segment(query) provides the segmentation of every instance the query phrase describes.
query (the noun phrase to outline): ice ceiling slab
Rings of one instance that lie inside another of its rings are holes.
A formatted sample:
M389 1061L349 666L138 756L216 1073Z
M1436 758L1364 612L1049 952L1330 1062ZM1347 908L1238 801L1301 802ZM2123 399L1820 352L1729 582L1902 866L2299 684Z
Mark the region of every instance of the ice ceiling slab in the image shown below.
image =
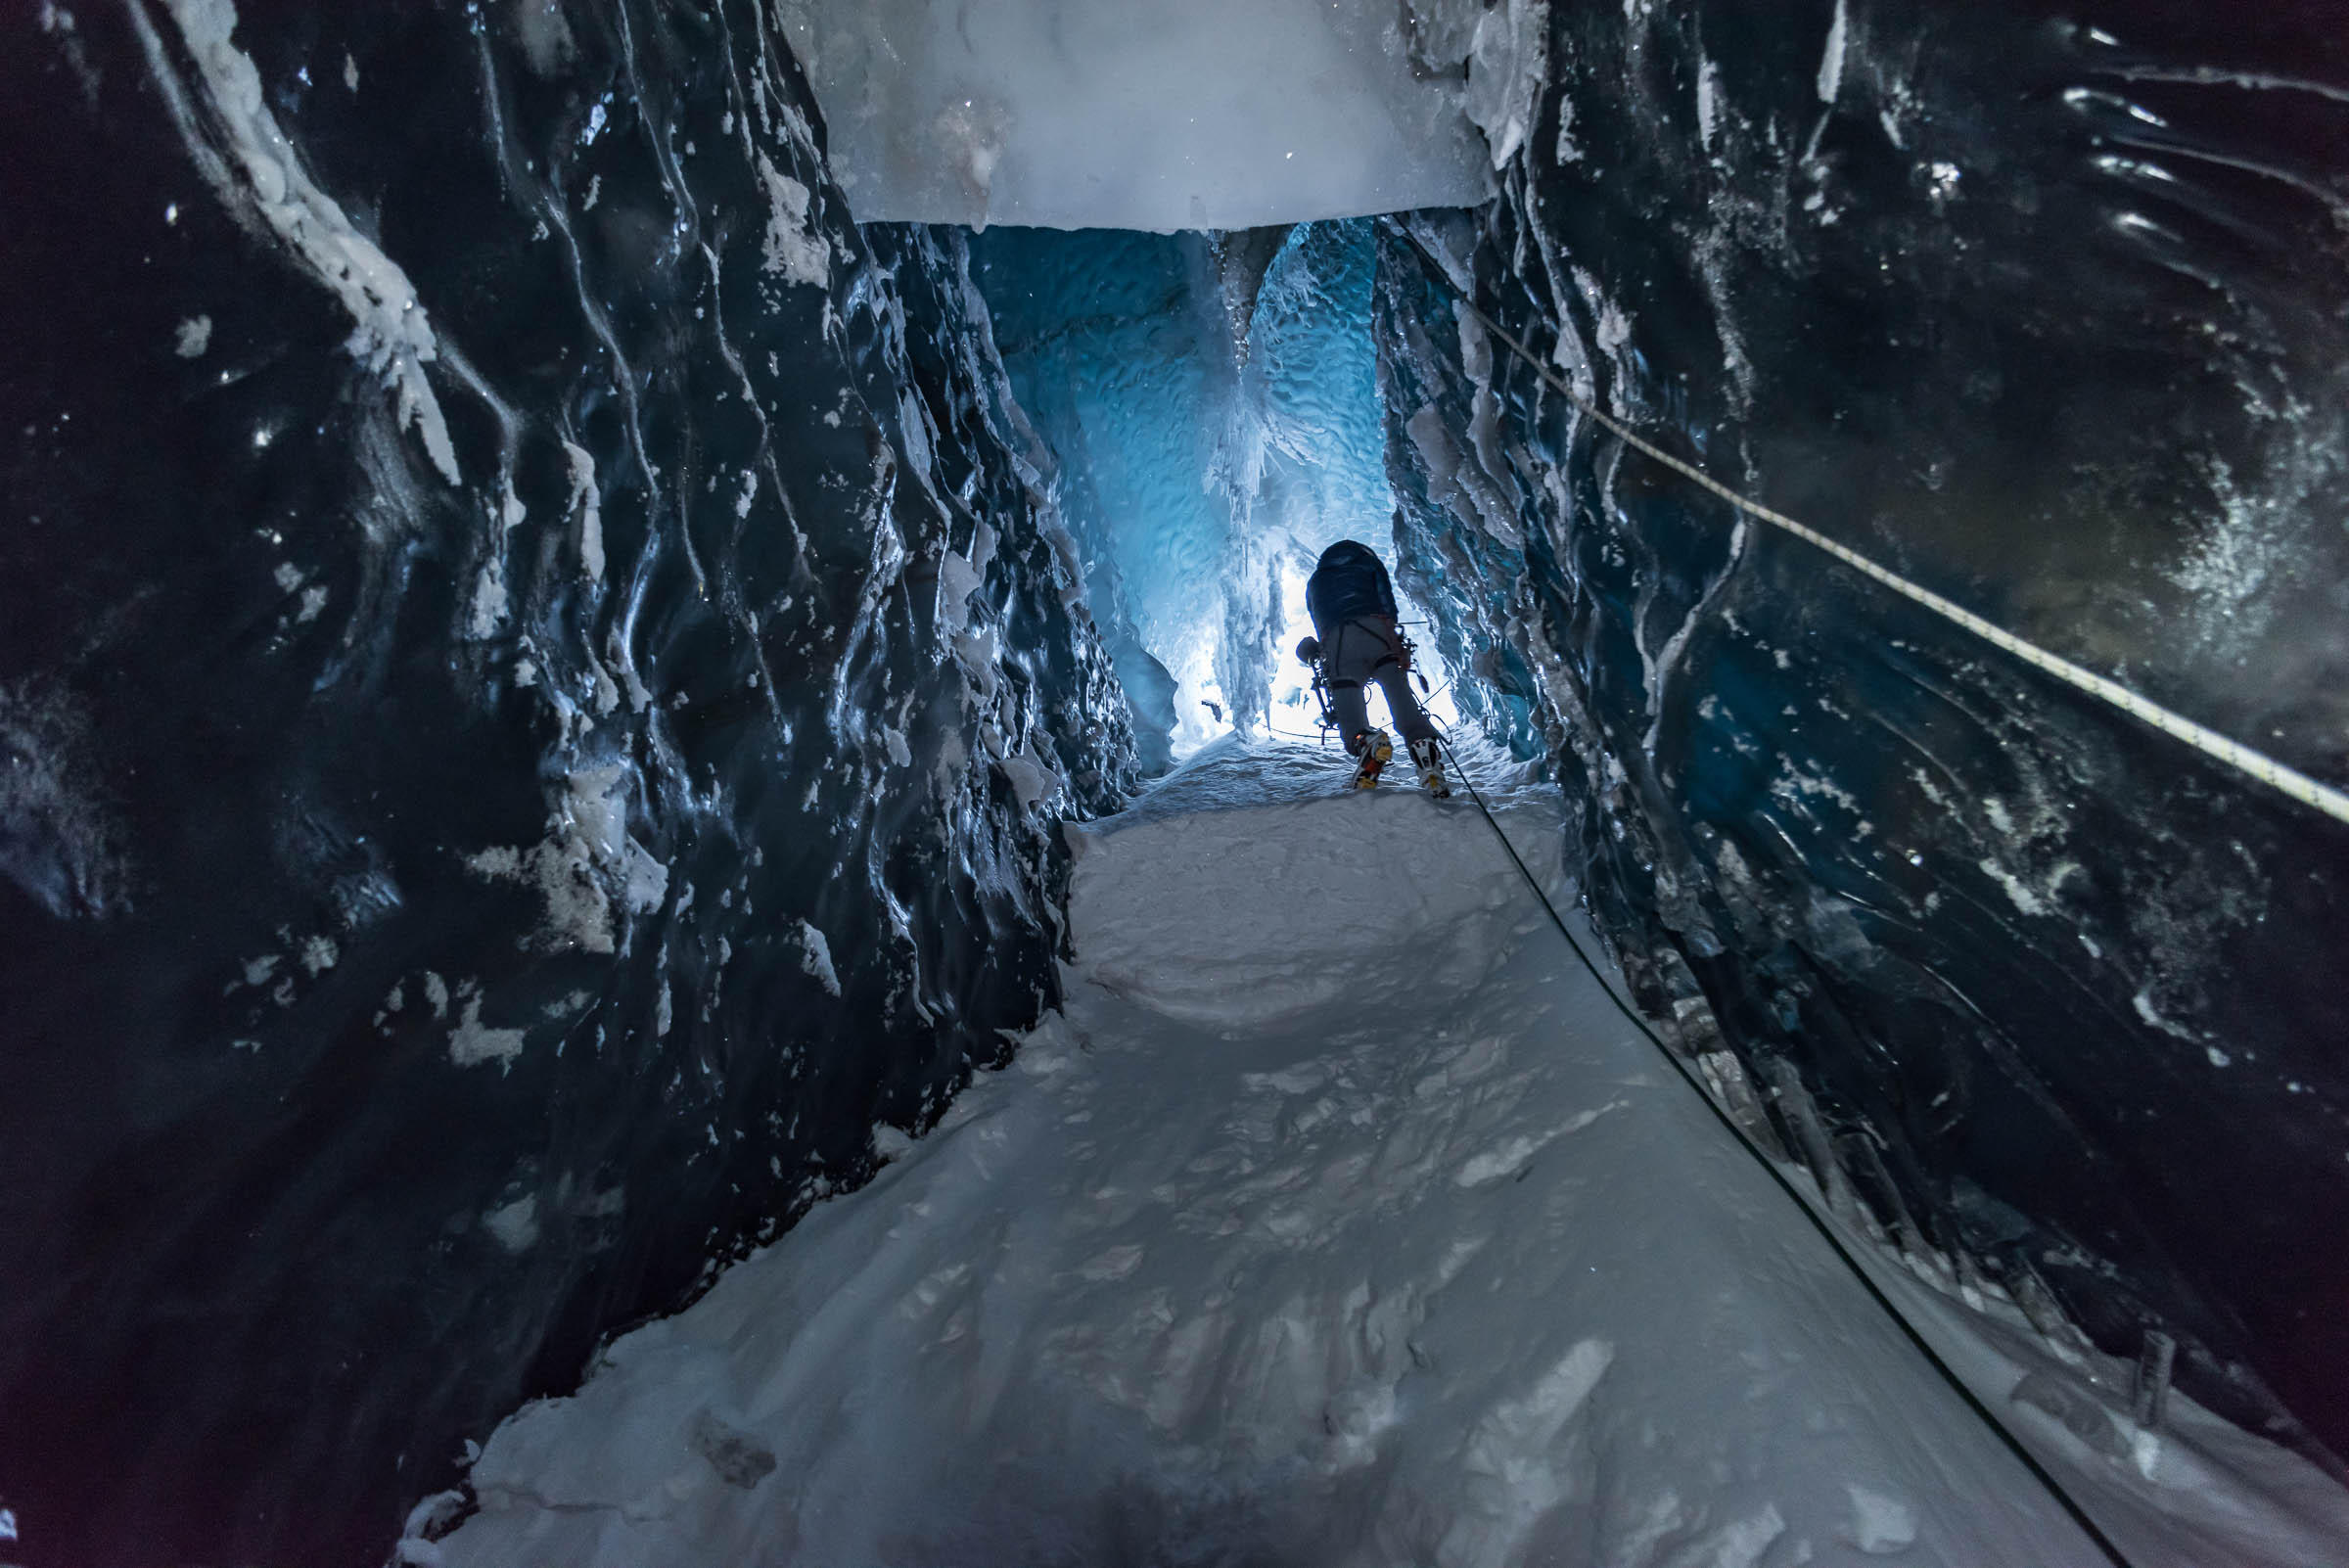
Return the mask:
M786 0L779 9L828 122L832 165L859 220L1147 229L1221 229L1481 202L1492 193L1486 141L1462 111L1462 68L1433 69L1392 5L1357 0L1202 0L1145 6L1119 0Z

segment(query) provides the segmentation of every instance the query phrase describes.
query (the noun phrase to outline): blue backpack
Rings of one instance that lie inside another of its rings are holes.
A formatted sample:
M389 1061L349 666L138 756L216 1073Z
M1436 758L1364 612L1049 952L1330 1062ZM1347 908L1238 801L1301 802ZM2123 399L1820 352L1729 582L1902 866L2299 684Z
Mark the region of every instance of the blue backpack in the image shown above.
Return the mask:
M1359 617L1376 616L1396 617L1399 612L1388 574L1376 555L1367 546L1353 540L1343 540L1329 547L1321 556L1306 587L1307 608L1318 635L1326 641L1335 627Z

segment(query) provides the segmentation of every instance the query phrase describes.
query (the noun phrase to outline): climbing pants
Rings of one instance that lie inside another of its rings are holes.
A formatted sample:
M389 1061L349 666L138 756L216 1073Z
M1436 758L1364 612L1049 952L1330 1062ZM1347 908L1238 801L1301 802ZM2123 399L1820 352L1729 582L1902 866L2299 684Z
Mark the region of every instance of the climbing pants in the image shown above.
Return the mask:
M1349 755L1359 754L1369 725L1364 680L1376 680L1385 695L1394 723L1405 743L1432 738L1436 731L1414 697L1404 663L1401 634L1392 621L1384 617L1362 617L1344 623L1322 641L1322 658L1333 712Z

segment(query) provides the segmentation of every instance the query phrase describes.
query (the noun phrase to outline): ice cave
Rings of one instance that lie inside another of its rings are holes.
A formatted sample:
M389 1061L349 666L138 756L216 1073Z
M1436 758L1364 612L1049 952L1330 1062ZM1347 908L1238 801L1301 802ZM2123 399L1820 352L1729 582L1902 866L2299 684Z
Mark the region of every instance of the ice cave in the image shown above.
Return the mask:
M1952 1568L2321 1568L2349 1556L2349 28L2335 4L2084 0L27 0L5 11L8 149L0 173L0 1564L12 1568L1786 1567L1885 1559ZM1379 557L1454 790L1354 786L1298 647L1315 560L1348 538Z

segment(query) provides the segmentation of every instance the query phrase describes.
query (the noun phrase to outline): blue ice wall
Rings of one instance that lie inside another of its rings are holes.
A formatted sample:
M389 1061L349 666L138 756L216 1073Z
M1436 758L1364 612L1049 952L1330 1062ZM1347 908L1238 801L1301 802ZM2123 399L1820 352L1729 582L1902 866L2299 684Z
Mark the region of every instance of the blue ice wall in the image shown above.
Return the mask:
M1263 236L1278 249L1243 260L1246 237L993 229L972 239L974 266L1022 404L1054 453L1064 509L1084 548L1093 602L1131 694L1163 664L1179 684L1173 744L1187 750L1228 727L1266 724L1274 695L1296 699L1287 652L1303 629L1300 584L1318 552L1339 537L1357 537L1391 557L1393 536L1375 346L1367 334L1376 245L1369 224L1359 220L1307 224ZM1310 721L1288 712L1283 728Z
M1523 752L1547 752L1581 803L1573 835L1590 902L1647 1008L1722 1072L1743 1075L1833 1199L1933 1267L1999 1283L2059 1338L2077 1330L2128 1358L2157 1329L2180 1339L2182 1383L2202 1400L2310 1450L2349 1443L2349 1021L2337 957L2349 923L2349 829L2040 671L1661 471L1575 408L1457 306L1464 292L1585 395L1743 490L1991 620L2337 787L2349 781L2349 243L2348 40L2330 7L2041 9L1826 0L1788 11L1720 5L1548 8L1549 82L1496 206L1417 227L1440 264L1386 239L1377 302L1405 576L1442 607L1444 645L1475 662L1478 713Z
M1368 332L1376 244L1368 219L1300 224L1267 270L1250 322L1233 458L1233 488L1246 499L1246 519L1296 554L1314 556L1339 538L1356 537L1386 554L1391 548L1393 503L1386 476L1383 407L1379 399L1376 344Z
M1223 564L1234 540L1230 505L1212 482L1230 403L1233 359L1201 237L995 228L971 237L974 275L988 302L997 346L1023 408L1057 459L1061 506L1082 546L1089 598L1129 689L1139 691L1158 679L1148 663L1157 660L1177 685L1158 714L1186 748L1220 732L1225 722L1204 704L1225 705L1214 669L1216 639L1223 619Z
M0 298L0 1492L10 1563L380 1563L414 1498L452 1482L461 1447L529 1397L573 1387L600 1335L684 1299L708 1267L873 1169L875 1122L917 1127L1055 994L1062 815L1105 808L1133 784L1126 715L951 232L852 225L791 56L760 4L310 7L134 2L0 14L7 286Z

